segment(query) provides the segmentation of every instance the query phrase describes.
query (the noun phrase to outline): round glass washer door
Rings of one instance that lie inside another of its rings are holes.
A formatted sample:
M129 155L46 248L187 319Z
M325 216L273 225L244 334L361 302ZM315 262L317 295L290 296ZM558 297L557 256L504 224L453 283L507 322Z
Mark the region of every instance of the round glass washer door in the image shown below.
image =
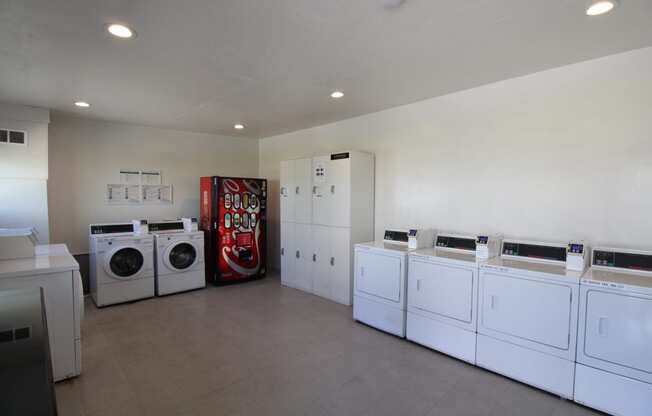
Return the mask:
M183 271L188 269L197 263L198 257L198 253L196 247L189 242L181 241L169 246L165 252L164 261L167 267L173 270L179 271Z
M106 262L105 269L108 274L115 279L124 280L128 280L135 277L143 268L145 259L143 253L135 247L120 247L109 253Z

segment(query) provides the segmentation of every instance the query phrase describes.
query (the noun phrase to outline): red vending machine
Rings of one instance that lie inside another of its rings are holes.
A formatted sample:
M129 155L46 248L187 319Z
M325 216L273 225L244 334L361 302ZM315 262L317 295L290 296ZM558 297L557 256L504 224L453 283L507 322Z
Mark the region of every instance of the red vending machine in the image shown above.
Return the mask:
M266 209L267 183L265 179L219 177L214 176L200 178L200 228L204 231L206 275L207 282L218 284L227 284L251 280L264 277L266 270Z

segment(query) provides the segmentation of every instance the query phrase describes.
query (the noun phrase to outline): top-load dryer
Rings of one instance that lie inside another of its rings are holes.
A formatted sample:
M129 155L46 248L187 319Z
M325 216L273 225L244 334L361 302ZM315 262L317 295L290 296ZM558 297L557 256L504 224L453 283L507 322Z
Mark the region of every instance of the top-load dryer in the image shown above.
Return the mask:
M478 275L478 266L484 261L499 254L500 237L485 235L477 236L439 233L436 239L435 246L409 252L406 338L415 342L472 363L476 362L476 338Z
M495 258L480 266L478 308L477 365L567 398L573 398L579 290L579 284L583 271L568 268L584 269L589 249L584 243L558 244L513 240L503 240L501 258Z
M627 416L646 416L652 414L652 252L607 248L597 248L593 250L591 267L582 278L580 285L580 302L575 390L575 401L611 414Z
M409 245L415 248L432 246L435 234L434 230L424 230L412 229L408 231L402 230L385 230L383 241L378 241L356 244L354 251L354 288L353 319L401 337L405 337L406 306L407 258L408 252L412 250Z
M133 233L133 223L118 223L116 224L93 224L89 226L90 266L89 281L92 298L98 307L140 299L152 297L154 292L153 240L152 235Z

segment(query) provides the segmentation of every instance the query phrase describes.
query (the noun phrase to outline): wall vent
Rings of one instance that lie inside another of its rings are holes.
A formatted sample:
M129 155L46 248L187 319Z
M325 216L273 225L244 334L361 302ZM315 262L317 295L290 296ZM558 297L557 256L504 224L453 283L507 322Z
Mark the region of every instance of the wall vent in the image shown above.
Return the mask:
M7 129L0 128L0 144L4 144L23 145L23 146L27 145L27 132L19 130Z

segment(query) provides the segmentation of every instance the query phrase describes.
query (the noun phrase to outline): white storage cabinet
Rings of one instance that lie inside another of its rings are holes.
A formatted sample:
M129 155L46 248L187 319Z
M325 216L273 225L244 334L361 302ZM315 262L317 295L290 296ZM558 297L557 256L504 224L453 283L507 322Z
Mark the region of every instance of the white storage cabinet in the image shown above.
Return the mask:
M373 239L374 196L374 155L361 152L349 151L306 159L300 159L281 162L280 206L281 210L281 252L282 284L302 290L348 305L352 304L352 285L353 279L352 254L353 244Z

